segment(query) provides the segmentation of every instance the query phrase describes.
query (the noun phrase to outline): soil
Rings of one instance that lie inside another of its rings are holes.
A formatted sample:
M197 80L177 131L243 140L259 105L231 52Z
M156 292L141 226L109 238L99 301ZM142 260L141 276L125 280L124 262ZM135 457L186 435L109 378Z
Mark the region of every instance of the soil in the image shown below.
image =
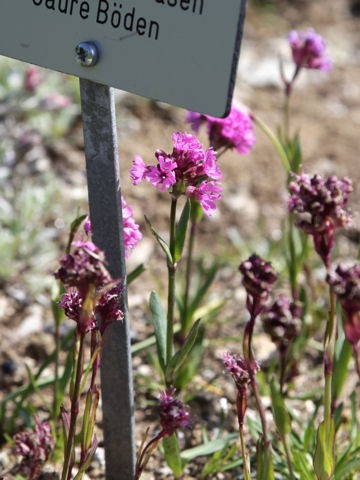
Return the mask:
M359 223L360 171L358 166L360 115L360 2L355 0L281 1L249 1L234 98L248 107L274 130L281 124L283 95L279 72L279 55L283 58L286 73L291 71L286 35L290 29L303 29L311 26L326 39L334 65L332 72L302 71L291 101L291 130L299 132L302 144L303 164L308 172L326 175L349 176L353 181L354 189L350 203L354 216L353 235L344 235L339 239L338 254L345 258L356 255ZM220 355L225 350L237 351L246 316L244 305L245 297L236 266L254 250L266 256L269 242L277 243L282 236L282 223L285 217L286 176L277 153L264 135L256 130L257 142L250 155L239 156L236 152L228 152L221 160L221 168L225 175L223 182L223 200L215 214L201 222L196 250L208 266L216 257L221 265L209 299L226 298L220 321L211 323L207 331L209 345L198 376L192 381L190 407L193 427L180 439L188 449L201 442L201 425L205 422L211 435L217 428L221 397L228 398L230 412L234 409L235 393L230 379L223 379ZM129 271L143 261L148 269L129 289L132 340L136 342L152 334L147 305L150 291L156 289L165 299L166 269L160 252L147 231L143 215L147 215L159 233L166 237L169 203L166 195L147 184L132 187L128 173L134 154L141 155L149 165L157 148L171 151L171 134L175 131L190 131L185 110L122 93L118 97L119 151L122 191L144 233L142 243L133 253L128 262ZM26 364L33 372L53 349L53 330L47 294L34 296L22 283L20 270L15 277L7 280L0 292L0 388L3 396L28 382ZM51 167L63 181L63 203L76 216L78 207L86 208L86 190L81 123L77 120L66 138L51 141L44 150ZM155 378L146 353L142 352L133 358L136 396L136 430L138 443L147 426L158 428L156 401L158 377L151 386L150 378ZM321 357L314 347L308 354L295 381L295 387L303 391L310 391L321 380ZM104 479L103 445L100 414L98 420L99 450L93 465L87 474L90 479ZM274 354L274 345L260 331L255 342L260 362L266 365ZM146 473L146 479L172 478L160 455L156 453ZM67 226L58 224L55 241L60 255L65 246ZM6 442L0 454L0 463L6 472L14 460ZM199 478L203 460L190 464L185 478ZM235 415L229 414L225 421L225 431L236 432ZM344 393L344 399L357 385L353 369ZM75 190L82 192L75 208L67 198ZM33 405L46 418L41 399L34 394ZM293 407L305 416L310 406L294 402ZM235 478L233 474L219 473L214 479ZM16 429L23 428L24 418L17 418ZM203 131L199 138L207 145L207 137ZM65 321L64 332L73 325ZM44 274L57 267L50 264ZM50 392L44 390L44 398L49 398ZM250 403L250 415L255 411Z

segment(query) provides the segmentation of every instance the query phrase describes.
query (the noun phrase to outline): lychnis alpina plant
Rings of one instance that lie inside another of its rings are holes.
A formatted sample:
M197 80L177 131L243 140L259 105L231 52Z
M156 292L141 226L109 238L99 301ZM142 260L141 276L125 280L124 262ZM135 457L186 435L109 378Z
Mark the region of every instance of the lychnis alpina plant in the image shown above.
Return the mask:
M76 324L74 343L73 364L72 378L70 384L70 412L61 404L61 414L64 426L64 460L61 480L70 480L75 462L75 453L76 437L80 438L81 453L78 462L78 472L74 478L80 479L89 465L95 453L97 446L97 439L94 429L99 398L99 390L96 384L96 375L101 362L101 353L108 334L108 328L112 323L123 320L123 314L121 302L122 294L122 287L120 281L113 280L105 266L105 255L89 238L91 234L91 223L87 219L84 224L84 238L79 240L75 239L75 234L80 222L75 221L70 237L67 254L60 260L60 268L54 273L55 277L62 282L65 292L60 300L59 305L64 311L67 318L73 320ZM135 246L142 236L132 216L132 210L122 198L124 217L124 233L125 247L129 253ZM80 397L87 387L86 399L82 415L82 426L78 435L76 431L80 408ZM90 335L90 353L88 365L85 370L85 339ZM87 381L90 374L90 381L88 385Z

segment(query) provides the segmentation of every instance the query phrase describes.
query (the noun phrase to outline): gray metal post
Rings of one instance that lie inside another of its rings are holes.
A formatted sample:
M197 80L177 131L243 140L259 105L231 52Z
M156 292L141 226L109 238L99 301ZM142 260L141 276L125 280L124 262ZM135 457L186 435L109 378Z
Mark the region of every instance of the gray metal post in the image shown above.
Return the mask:
M130 480L134 477L135 454L133 388L132 379L129 322L127 304L126 279L119 162L118 155L114 96L113 89L84 79L80 79L81 98L90 214L94 242L106 253L107 266L113 278L124 278L123 300L125 312L124 323L117 322L111 326L111 333L104 349L101 367L101 374L106 471L106 480Z

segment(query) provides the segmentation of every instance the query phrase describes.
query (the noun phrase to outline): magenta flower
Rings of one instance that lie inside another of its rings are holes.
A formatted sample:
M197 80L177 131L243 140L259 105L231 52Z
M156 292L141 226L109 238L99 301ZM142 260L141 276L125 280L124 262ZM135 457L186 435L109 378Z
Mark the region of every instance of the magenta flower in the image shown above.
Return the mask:
M186 195L190 198L195 198L199 201L205 212L209 217L213 214L216 208L216 201L221 199L221 192L222 190L219 182L210 181L208 182L204 181L197 187L189 186L186 190Z
M360 339L360 265L356 264L351 267L347 267L340 264L335 271L328 274L327 277L327 281L332 287L342 307L344 314L342 319L344 332L347 339L354 347Z
M30 91L33 91L42 83L43 79L42 75L40 74L39 69L32 65L28 67L28 68L25 75L25 88Z
M131 176L133 183L133 185L136 185L140 183L144 178L144 176L147 170L147 168L143 160L139 155L135 155L134 157L133 166L130 171Z
M160 421L162 429L161 433L159 435L162 437L167 437L172 435L176 430L180 428L187 427L190 425L189 417L189 413L185 409L182 401L175 397L175 388L171 388L166 391L162 391L160 394Z
M294 30L290 31L288 35L288 39L292 52L293 61L295 62L297 69L303 68L314 69L318 69L327 72L332 69L332 63L328 55L325 42L321 35L316 33L313 29L310 28L306 31L302 31L298 32Z
M267 300L273 285L277 279L277 275L273 269L270 262L266 262L257 255L253 253L248 259L240 264L239 269L243 277L242 282L247 292L247 307L252 318L258 315L263 308L265 303Z
M70 98L53 92L49 94L41 100L40 104L40 108L41 108L48 111L52 111L64 108L68 106L72 103Z
M125 251L125 255L127 259L130 255L132 249L133 250L142 238L139 225L135 221L133 217L133 211L131 206L127 205L123 197L122 198L122 207L123 227L124 237Z
M16 469L17 473L30 480L37 480L41 473L41 469L45 464L54 446L54 439L52 435L50 425L46 422L40 423L39 418L34 414L35 425L34 430L26 432L17 433L13 438L15 445L15 454L23 457L20 464Z
M351 223L351 217L349 212L346 208L348 197L352 190L352 186L351 182L348 178L340 179L334 176L329 176L326 181L319 175L315 175L311 177L303 172L299 175L292 173L295 180L289 183L289 192L288 207L289 211L295 214L296 226L304 232L313 236L315 248L327 267L329 268L330 256L333 245L334 232L336 228L343 227Z
M60 267L58 271L54 273L55 278L61 280L66 287L77 287L80 297L84 300L91 285L98 287L102 286L111 280L110 275L105 268L104 264L105 258L104 254L93 242L89 241L83 242L77 241L72 244L75 247L72 253L65 255L60 261Z
M228 116L224 118L218 118L189 111L187 116L187 120L191 125L195 132L197 133L202 123L206 123L210 143L214 148L219 149L223 147L227 149L235 149L240 154L248 154L256 141L255 135L253 131L254 127L250 116L248 112L237 108L233 106Z
M199 199L207 215L211 215L216 207L215 201L221 198L221 190L220 183L214 181L219 179L223 176L217 163L216 154L211 147L205 151L204 148L196 137L187 133L176 132L172 135L173 149L172 153L168 154L161 150L156 150L155 155L157 160L157 164L149 166L145 165L141 157L135 155L133 166L130 171L131 177L134 185L136 185L143 179L145 179L161 190L169 189L171 194L177 197L183 194L189 197Z

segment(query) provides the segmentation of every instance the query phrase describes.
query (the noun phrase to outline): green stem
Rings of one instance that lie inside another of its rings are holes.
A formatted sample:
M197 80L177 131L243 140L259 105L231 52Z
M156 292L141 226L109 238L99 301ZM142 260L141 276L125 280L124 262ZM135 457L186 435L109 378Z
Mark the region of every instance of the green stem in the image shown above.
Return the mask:
M245 450L245 445L243 432L243 428L241 426L240 431L240 441L242 458L243 462L244 474L244 480L251 480L251 478L248 468Z
M294 472L293 467L291 455L291 452L287 435L282 436L282 440L284 448L289 471L290 480L295 480Z
M293 222L294 222L293 214L289 214L289 227L288 240L290 260L289 261L289 276L292 295L293 301L298 300L298 294L297 275L298 271L295 247L294 234L294 226Z
M324 371L325 379L324 402L324 417L326 432L326 437L327 439L331 428L331 419L332 391L331 387L333 372L334 354L335 350L336 332L336 323L335 319L336 313L336 300L334 291L332 286L329 286L330 302L330 307L329 318L326 331L324 345Z
M182 331L182 335L185 335L188 328L188 312L189 296L191 281L191 274L193 259L193 252L198 223L196 220L191 222L188 251L187 258L186 266L185 283L184 306L183 314Z
M167 319L167 349L166 362L168 365L172 357L173 343L173 330L174 318L175 296L175 286L176 272L177 264L172 261L172 263L168 262L168 296ZM170 222L170 252L173 260L175 255L176 229L176 214L177 198L172 197L171 203Z
M81 333L79 340L79 346L77 362L75 382L74 383L74 387L71 399L71 407L70 424L69 429L68 436L66 440L66 448L65 452L63 468L62 473L61 480L68 480L68 472L74 444L76 426L76 422L78 414L79 406L80 389L81 379L83 371L84 361L84 344L85 334ZM74 352L76 348L74 344Z
M53 399L53 409L52 416L54 421L58 417L59 411L59 401L58 397L59 393L59 356L61 340L60 333L60 325L56 322L55 329L55 367L54 376Z
M251 117L254 122L263 132L267 136L278 152L281 158L284 167L287 174L289 174L291 169L289 160L285 151L280 141L276 137L273 133L268 126L252 113Z

